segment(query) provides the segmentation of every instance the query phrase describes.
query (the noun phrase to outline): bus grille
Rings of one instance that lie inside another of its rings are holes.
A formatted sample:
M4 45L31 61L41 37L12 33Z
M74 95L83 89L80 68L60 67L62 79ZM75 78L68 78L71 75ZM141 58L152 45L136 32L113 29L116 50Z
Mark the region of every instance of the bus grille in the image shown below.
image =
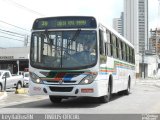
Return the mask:
M76 83L76 81L63 81L63 83ZM48 83L59 83L59 81L45 81Z
M73 88L74 87L50 87L50 90L54 92L71 92Z

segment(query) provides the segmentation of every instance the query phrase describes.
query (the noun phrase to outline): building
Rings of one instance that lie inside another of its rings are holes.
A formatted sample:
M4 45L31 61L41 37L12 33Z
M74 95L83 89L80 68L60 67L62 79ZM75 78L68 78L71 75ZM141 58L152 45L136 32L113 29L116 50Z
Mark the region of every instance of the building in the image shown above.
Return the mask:
M150 32L149 45L149 51L151 51L153 53L158 54L156 55L160 56L160 29L155 28L157 29L153 30L151 28Z
M158 71L159 63L158 65L159 59L159 57L155 54L152 53L148 51L147 52L146 50L145 55L143 59L141 55L140 57L140 61L144 61L143 64L141 62L140 66L141 64L140 70L141 72L142 70L141 69L144 69L144 76L147 77L154 78L159 76L157 75Z
M122 20L119 18L114 18L113 21L113 27L116 31L122 35Z
M154 29L156 30L152 30L151 28L150 32L149 45L149 52L155 55L156 56L155 61L156 59L155 63L153 61L155 60L150 61L150 64L154 64L153 63L155 64L155 67L152 66L152 70L154 67L154 70L157 78L160 78L160 29L158 28Z
M135 46L136 52L137 54L139 51L139 50L137 46L135 45L138 45L138 37L139 39L138 32L138 0L124 0L124 37L128 40Z
M26 67L27 69L29 66L28 67L29 63L29 47L24 47L22 48L0 48L0 69L6 69L10 70L12 74L19 74L19 71L24 71Z
M123 18L123 13L122 11L121 16L120 18L114 18L113 21L113 27L117 32L123 36L124 36L124 26L123 28L124 24L123 26L124 22L124 18L123 20L124 16Z
M128 39L135 47L137 51L137 53L141 53L145 50L148 50L149 43L148 38L148 0L124 0L124 32L124 37Z
M139 34L138 32L139 36L139 52L141 53L145 51L143 50L148 50L149 45L148 34L148 0L139 0L138 3L139 4L138 7L139 7L138 10L138 18L139 30Z
M121 17L120 17L122 21L122 36L124 36L124 12L121 12Z
M137 77L139 76L144 77L144 72L145 70L141 67L144 65L143 60L140 60L140 57L144 58L143 57L145 53L143 53L147 50L148 50L149 43L148 36L148 0L124 0L124 37L127 39L134 45L135 49L136 59L135 57L136 63L136 69Z

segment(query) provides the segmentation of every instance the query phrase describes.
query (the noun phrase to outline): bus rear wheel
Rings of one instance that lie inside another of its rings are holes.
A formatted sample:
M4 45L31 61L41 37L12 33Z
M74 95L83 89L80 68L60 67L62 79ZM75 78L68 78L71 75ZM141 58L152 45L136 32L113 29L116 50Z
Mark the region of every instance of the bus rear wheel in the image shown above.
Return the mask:
M61 103L62 99L61 97L51 96L49 96L51 102L54 103Z
M127 88L128 89L124 90L123 94L124 92L124 95L129 95L130 93L130 81L129 79Z

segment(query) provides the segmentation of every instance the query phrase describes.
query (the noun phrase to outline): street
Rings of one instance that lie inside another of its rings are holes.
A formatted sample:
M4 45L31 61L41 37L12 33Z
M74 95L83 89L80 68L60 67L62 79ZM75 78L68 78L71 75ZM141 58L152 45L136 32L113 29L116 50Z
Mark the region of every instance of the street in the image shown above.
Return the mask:
M15 94L14 91L7 92L8 96L1 100L0 101L0 113L35 113L39 114L50 113L56 113L63 114L61 113L90 114L136 114L151 113L153 114L160 113L160 86L156 86L155 84L143 83L136 83L135 87L132 89L132 93L128 96L121 95L115 94L112 97L111 101L108 103L102 104L98 103L97 99L81 97L77 98L72 98L67 100L63 100L63 102L59 104L52 104L48 98L48 96L29 96L26 94Z

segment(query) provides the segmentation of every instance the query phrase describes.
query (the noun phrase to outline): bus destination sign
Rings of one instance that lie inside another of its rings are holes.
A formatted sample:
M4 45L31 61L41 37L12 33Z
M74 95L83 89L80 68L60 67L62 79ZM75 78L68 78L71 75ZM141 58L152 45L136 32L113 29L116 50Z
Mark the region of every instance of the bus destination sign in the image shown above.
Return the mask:
M67 28L96 28L97 24L96 26L96 20L92 17L55 17L51 18L46 18L38 19L34 22L33 29L33 30L44 29L57 29L62 28L60 29Z

